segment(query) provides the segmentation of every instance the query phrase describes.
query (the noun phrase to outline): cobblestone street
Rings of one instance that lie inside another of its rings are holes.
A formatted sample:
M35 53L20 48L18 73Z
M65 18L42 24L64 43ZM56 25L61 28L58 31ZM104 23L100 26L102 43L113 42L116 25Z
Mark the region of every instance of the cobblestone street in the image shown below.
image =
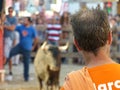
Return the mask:
M32 64L30 64L30 81L28 82L24 82L23 77L23 65L21 62L21 64L17 66L13 66L13 81L5 81L5 82L0 84L0 90L39 90L39 87L37 79L35 73L34 69L34 65ZM60 78L60 85L62 85L64 81L64 79L66 75L68 72L82 68L82 66L80 65L74 65L68 64L70 65L64 64L62 64ZM8 72L8 70L7 72L8 66L5 67L6 71L6 76Z

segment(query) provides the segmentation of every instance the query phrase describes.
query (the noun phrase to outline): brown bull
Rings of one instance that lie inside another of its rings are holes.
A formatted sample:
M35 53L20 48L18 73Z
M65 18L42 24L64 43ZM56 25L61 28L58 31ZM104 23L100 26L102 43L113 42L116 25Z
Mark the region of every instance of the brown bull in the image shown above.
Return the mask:
M46 45L46 41L39 49L36 55L34 62L36 73L39 81L40 87L40 89L43 89L43 82L46 88L43 90L48 90L49 87L51 90L53 89L54 86L55 90L59 89L59 80L60 70L61 64L60 55L60 51L59 49L63 50L68 47L64 46L66 47L61 47L59 48L55 46Z

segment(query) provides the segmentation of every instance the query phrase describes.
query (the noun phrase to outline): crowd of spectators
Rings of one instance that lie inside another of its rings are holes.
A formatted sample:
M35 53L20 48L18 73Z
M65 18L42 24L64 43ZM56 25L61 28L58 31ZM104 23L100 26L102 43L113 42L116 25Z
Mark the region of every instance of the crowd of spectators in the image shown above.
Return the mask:
M113 39L111 47L111 56L112 58L120 63L120 58L118 54L120 51L120 42L119 44L120 38L120 15L114 15L116 16L109 15L109 20L110 26L112 33Z
M68 12L63 12L62 16L61 14L60 16L59 12L54 11L52 16L48 18L47 17L45 13L45 11L42 11L37 14L32 14L30 18L31 23L31 26L33 26L37 33L38 38L38 42L36 46L37 47L34 47L33 51L37 51L40 45L45 41L47 41L49 45L50 44L58 46L66 43L67 41L63 43L60 41L65 40L69 40L69 33L71 30L72 29L70 23L70 13ZM15 28L16 26L20 26L24 24L24 17L19 17L17 13L17 18L16 16L12 16L13 9L12 7L8 9L9 15L11 14L12 19L8 17L8 15L3 18L1 18L0 22L1 24L3 20L4 21L4 55L4 59L6 62L6 59L9 55L10 50L14 47L19 43L20 36L18 32L16 32ZM111 30L113 34L113 40L111 48L111 57L115 60L117 60L120 64L120 57L118 57L118 52L120 52L120 15L116 15L116 16L109 15L109 21ZM17 57L13 57L12 59L13 62L10 61L9 64L9 74L12 75L12 64L16 65L20 64L19 63L20 56L18 55ZM77 52L77 51L73 44L73 52ZM77 61L79 59L74 58L73 60ZM67 59L66 58L62 58L63 61ZM3 29L3 27L0 26L0 29Z
M14 72L12 70L12 66L14 65L18 65L20 62L20 54L22 54L23 58L24 59L25 59L25 51L22 53L23 50L27 50L29 47L29 52L33 51L37 51L40 45L45 41L47 41L49 45L50 44L58 46L61 44L60 41L62 39L67 39L69 38L68 35L70 23L69 16L70 15L68 12L64 12L62 16L57 12L53 12L53 15L49 18L47 18L44 11L43 11L38 14L33 14L29 17L19 17L18 12L15 16L13 15L14 9L13 7L9 7L8 10L8 15L5 14L5 12L2 16L1 14L0 23L4 22L5 23L1 24L0 29L2 29L3 33L3 44L4 60L4 64L8 64L6 63L9 62L8 66L8 77L5 78L8 80L12 80L12 76ZM24 77L25 81L28 81L29 77L29 59L27 59L27 62L25 62L26 60L23 60L24 68ZM37 40L34 40L38 43L36 43L33 41L33 47L31 47L32 40L28 40L28 39L37 38ZM29 44L27 47L27 43ZM36 30L35 31L35 32L32 31ZM22 49L19 49L20 47ZM24 46L23 44L24 42ZM33 32L30 32L31 31ZM34 44L35 43L35 46ZM19 48L18 47L19 45Z

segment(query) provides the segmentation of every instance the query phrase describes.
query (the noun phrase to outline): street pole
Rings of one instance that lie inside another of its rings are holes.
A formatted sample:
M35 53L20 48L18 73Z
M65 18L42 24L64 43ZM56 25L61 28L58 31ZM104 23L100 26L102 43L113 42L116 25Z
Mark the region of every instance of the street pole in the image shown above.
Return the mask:
M5 76L4 63L4 59L3 55L4 57L3 50L3 30L4 32L3 27L4 22L2 22L2 18L4 14L5 8L5 0L0 0L1 4L0 2L0 16L1 20L2 24L1 22L0 35L0 82L4 82L4 77L5 79L4 75Z
M5 0L0 0L1 1L0 6L0 13L2 14L5 10Z

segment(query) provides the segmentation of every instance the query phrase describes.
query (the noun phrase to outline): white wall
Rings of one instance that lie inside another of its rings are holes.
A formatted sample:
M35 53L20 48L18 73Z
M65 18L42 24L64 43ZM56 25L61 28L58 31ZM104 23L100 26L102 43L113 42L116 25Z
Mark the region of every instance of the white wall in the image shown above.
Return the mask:
M68 11L72 14L79 10L80 8L80 6L78 2L73 2L69 4L69 6Z
M80 8L80 3L78 2L73 2L69 3L69 12L72 14L79 10ZM86 3L86 6L89 8L96 8L99 3L101 5L99 6L103 9L104 4L101 2L97 2L95 3Z

